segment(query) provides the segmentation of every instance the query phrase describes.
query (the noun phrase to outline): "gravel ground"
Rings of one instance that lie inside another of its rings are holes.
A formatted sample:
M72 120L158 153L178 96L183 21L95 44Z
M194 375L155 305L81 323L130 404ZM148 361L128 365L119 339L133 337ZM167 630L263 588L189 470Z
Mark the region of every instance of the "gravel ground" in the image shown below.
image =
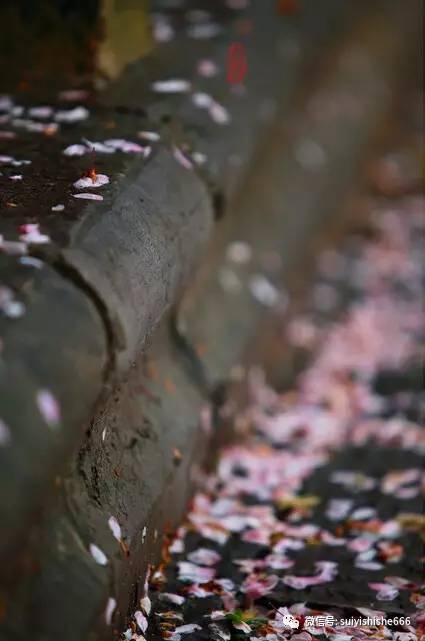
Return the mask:
M425 529L421 491L425 435L420 426L423 269L422 257L424 222L423 198L411 178L409 164L416 152L399 149L373 163L371 176L375 189L368 197L368 216L361 232L348 234L342 247L324 250L318 257L315 283L304 312L283 323L285 340L310 354L309 364L294 383L293 389L280 393L270 388L259 370L249 372L251 403L237 419L243 438L222 450L215 472L205 477L184 523L164 547L162 566L151 570L144 597L123 637L130 640L238 640L263 641L327 639L338 641L388 639L411 641L425 638L425 596L420 573ZM341 297L345 302L336 322L333 311L341 308Z

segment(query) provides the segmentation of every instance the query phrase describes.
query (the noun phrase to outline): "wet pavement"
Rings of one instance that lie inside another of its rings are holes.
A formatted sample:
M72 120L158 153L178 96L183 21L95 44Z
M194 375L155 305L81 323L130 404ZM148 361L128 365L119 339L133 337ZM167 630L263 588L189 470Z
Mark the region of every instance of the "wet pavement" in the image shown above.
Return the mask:
M106 193L105 205L110 206L117 190L113 179L128 172L136 155L138 162L151 151L151 147L137 136L138 130L142 131L146 120L122 116L118 120L115 111L99 108L87 101L87 95L84 102L72 100L59 100L44 107L43 117L34 118L28 117L37 107L25 106L11 102L8 109L5 102L2 118L5 137L2 141L0 181L1 192L3 248L7 253L10 241L24 241L19 253L26 253L26 246L36 247L51 242L61 246L68 243L72 228L83 216L90 195L98 201L103 201ZM38 232L27 238L24 231L24 225L34 225ZM94 176L107 176L109 188L105 188ZM87 176L89 182L79 187L78 181ZM69 122L60 122L60 118L69 118ZM112 141L111 146L105 145L105 141ZM20 117L13 116L19 111Z
M325 249L317 258L315 284L303 310L291 317L291 310L282 319L282 339L308 354L308 364L289 389L279 392L270 387L257 369L247 373L251 399L248 407L235 418L238 439L220 452L215 472L205 477L185 521L163 549L163 564L152 569L142 598L123 637L130 640L190 640L310 641L314 639L337 641L389 639L415 641L425 637L425 597L421 574L425 528L423 512L423 459L425 435L420 423L423 404L421 377L423 330L423 263L424 203L417 183L406 170L405 146L373 163L372 188L366 193L367 213L360 230L349 232L341 246ZM409 129L408 140L418 142L417 131ZM112 615L115 605L110 599L107 616Z

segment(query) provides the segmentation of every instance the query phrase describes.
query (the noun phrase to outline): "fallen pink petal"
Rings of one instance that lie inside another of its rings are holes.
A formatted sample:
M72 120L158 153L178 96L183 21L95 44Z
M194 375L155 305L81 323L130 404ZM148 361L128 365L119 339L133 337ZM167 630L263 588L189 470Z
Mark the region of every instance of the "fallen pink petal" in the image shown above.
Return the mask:
M73 194L73 197L79 199L92 200L97 201L101 201L103 200L103 196L99 194L94 194L86 192L82 192L82 193Z
M164 593L160 595L160 597L161 601L168 602L178 606L182 605L185 601L185 597L184 597L180 595L169 593Z
M369 583L369 588L377 592L376 597L378 600L391 601L395 599L398 596L399 592L398 588L395 587L390 584L386 583Z
M141 153L145 150L142 146L134 142L123 139L109 139L104 141L104 143L106 146L125 153Z
M191 83L189 81L181 79L170 79L168 80L163 80L152 83L152 91L160 93L185 93L189 91L191 87Z
M104 566L108 564L108 560L104 552L95 544L91 543L89 547L90 552L93 558L96 562L98 564L102 566Z
M336 575L338 571L335 563L331 562L324 562L316 562L317 575L311 576L294 576L288 575L284 576L282 580L287 586L296 590L302 590L307 587L332 581Z
M4 447L5 446L9 444L11 440L11 432L9 427L8 426L4 421L0 419L0 446Z
M152 131L139 131L137 136L143 140L150 142L158 142L160 139L160 134L156 132Z
M193 165L191 161L189 159L179 148L175 147L174 146L173 153L173 154L176 160L186 169L191 170L193 169Z
M70 145L63 150L63 154L70 157L75 156L82 156L88 153L90 149L86 146L81 144L72 144L74 145Z
M134 615L134 617L138 626L142 633L145 633L148 627L148 621L141 611L136 611Z
M89 117L90 113L88 109L83 106L78 106L68 110L57 110L54 117L56 121L66 123L75 123L80 121L85 120Z
M115 538L119 541L121 541L122 535L121 527L118 522L116 518L114 516L110 516L108 520L108 525L114 537Z
M105 621L107 625L111 625L113 614L116 608L117 604L116 599L112 597L108 597L107 605L105 609Z
M218 553L213 550L205 548L200 548L191 553L187 557L190 562L200 565L207 566L214 566L220 561L221 557Z
M20 226L20 240L26 243L31 244L42 244L49 243L51 239L47 235L40 232L38 224L25 224Z
M37 406L41 415L47 424L51 427L56 427L59 425L61 418L60 406L57 400L49 390L42 389L37 392L36 399Z
M219 69L217 64L213 60L207 59L203 59L198 62L197 67L197 71L199 75L208 78L214 77L219 73Z
M180 626L175 629L175 633L178 634L187 634L197 631L195 630L200 630L201 628L202 627L197 624L185 624L187 625Z
M101 187L109 183L110 181L109 177L104 174L97 174L93 180L91 177L85 177L81 178L74 183L74 187L78 189L89 188L96 188Z

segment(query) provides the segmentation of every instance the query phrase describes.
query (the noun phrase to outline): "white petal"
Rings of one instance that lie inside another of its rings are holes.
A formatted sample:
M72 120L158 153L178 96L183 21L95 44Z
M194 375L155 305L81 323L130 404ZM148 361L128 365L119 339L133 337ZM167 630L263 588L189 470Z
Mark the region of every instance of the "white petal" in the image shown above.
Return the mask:
M105 145L114 149L121 151L125 153L142 153L145 149L140 145L131 141L128 141L124 139L109 139L104 141Z
M147 619L141 611L136 611L134 615L135 621L136 619L137 624L142 632L143 633L145 633L148 627L148 621Z
M137 134L141 139L146 140L152 142L156 142L160 140L160 136L157 132L149 131L141 131Z
M140 599L140 606L147 616L150 614L152 605L151 602L150 597L146 596Z
M234 241L227 246L226 252L226 256L227 260L240 264L246 263L250 261L252 256L252 251L250 245L242 241Z
M49 390L43 389L37 392L36 397L36 402L40 413L45 421L49 426L54 427L59 423L60 419L60 409L59 404L55 398Z
M252 294L257 301L266 306L274 306L280 301L280 294L278 289L264 276L260 274L258 274L251 277L249 285Z
M217 102L214 101L212 105L211 105L209 109L209 113L213 121L219 124L228 124L230 121L230 116L228 111L221 105Z
M34 107L29 109L28 111L28 115L32 118L40 118L42 119L51 117L51 116L53 112L53 108L49 106L40 106L38 107Z
M200 108L207 108L211 107L214 103L213 99L209 94L201 92L197 92L192 95L192 100L195 105L196 106Z
M106 556L102 550L96 545L92 543L91 543L89 547L90 552L95 561L100 565L104 566L108 564L108 560Z
M174 147L173 154L176 160L185 168L189 170L193 170L193 165L191 162L178 147Z
M104 174L97 174L94 180L89 177L84 177L75 182L74 185L77 189L92 188L96 188L100 187L109 183L110 181L108 176Z
M185 597L176 594L168 593L162 593L159 597L161 601L167 601L175 605L182 605L185 601Z
M157 81L152 83L152 87L153 91L160 93L184 93L190 90L192 84L188 81L183 79L168 79L170 80Z
M63 150L63 154L67 156L81 156L89 152L89 148L84 145L80 144L74 144L67 147Z
M69 110L60 110L56 112L55 117L55 121L61 122L72 123L87 119L89 115L89 111L83 106L79 106Z
M112 598L114 597L109 597L107 603L105 611L105 620L107 625L111 625L112 616L117 604L116 599Z
M185 634L193 632L197 630L201 630L203 628L197 624L188 624L181 626L178 627L173 631L177 634Z
M103 200L103 196L96 194L89 193L85 192L85 193L72 194L74 198L92 200L101 201Z
M108 521L108 524L111 531L114 537L119 541L121 540L122 536L121 532L121 528L117 520L114 516L111 516Z
M11 438L11 434L10 429L6 423L1 419L0 420L0 446L4 446L8 444L10 442Z

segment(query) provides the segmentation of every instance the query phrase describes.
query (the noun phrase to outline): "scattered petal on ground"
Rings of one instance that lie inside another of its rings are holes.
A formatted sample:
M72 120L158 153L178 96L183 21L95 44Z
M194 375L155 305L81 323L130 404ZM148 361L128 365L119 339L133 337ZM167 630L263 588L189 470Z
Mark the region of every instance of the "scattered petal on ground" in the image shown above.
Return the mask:
M108 560L106 556L102 550L96 545L92 543L91 543L89 547L90 552L95 561L100 565L104 566L108 564Z
M50 237L40 232L38 224L25 224L20 227L21 234L20 235L20 240L26 243L31 244L44 244L50 242Z
M105 621L107 625L111 624L113 614L116 608L117 603L115 598L109 596L105 610Z
M186 169L191 170L193 169L193 165L191 161L189 159L179 148L175 147L174 146L173 153L173 154L176 160Z
M44 389L37 391L36 398L37 406L43 418L48 425L55 428L59 423L61 418L60 406L57 400L49 390Z
M89 150L87 146L80 144L72 144L67 147L63 150L63 154L67 156L80 156L84 155L89 152Z
M312 292L314 313L302 314L304 342L312 352L310 362L291 392L280 394L271 389L257 370L249 373L250 404L243 414L244 439L222 449L216 471L204 479L185 522L169 548L171 563L152 576L162 580L152 584L153 618L153 638L178 639L185 628L211 639L229 641L237 634L252 641L310 641L323 635L326 617L350 618L354 606L333 608L317 607L324 594L339 595L339 587L350 577L364 587L363 602L383 601L399 606L400 597L411 604L413 625L422 625L420 609L425 603L417 581L399 575L398 565L409 552L402 542L406 527L416 532L424 527L417 515L404 511L382 514L378 496L401 503L418 499L421 479L419 466L409 462L408 468L371 472L362 466L360 454L338 464L345 450L367 449L392 448L413 457L425 451L423 433L417 422L387 408L396 398L381 395L375 385L381 372L410 366L418 354L418 340L424 323L420 307L421 271L419 267L417 223L404 212L377 219L378 233L361 243L356 256L371 276L356 281L356 271L347 266L352 257L340 249L337 260L362 296L355 296L340 321L324 323ZM236 242L229 246L225 257L237 286L228 288L228 295L237 295L243 288L242 274L252 259L249 246ZM326 628L326 637L334 641L371 641L376 638L372 626L337 625ZM258 274L248 282L252 293L264 304L276 306L281 294L266 276ZM325 498L303 485L325 468L328 493ZM391 641L413 632L412 625L401 632L386 631L383 637ZM358 616L383 616L382 612L358 606ZM194 100L207 109L209 98L201 93ZM332 276L330 253L320 264ZM396 267L381 254L391 255L397 250Z
M86 192L81 192L83 193L73 194L73 198L81 199L91 200L102 201L104 197L98 194L94 194Z
M167 80L157 81L152 84L152 91L159 93L184 93L189 91L191 87L191 83L189 81L180 79L171 79Z
M111 181L108 176L104 174L97 174L93 180L91 177L84 177L75 182L74 185L77 189L90 188L97 188L107 184Z
M161 135L156 132L152 131L142 131L138 132L138 137L144 140L151 142L157 142L160 140L160 136Z
M114 516L111 516L108 520L108 524L111 531L114 537L115 538L119 541L121 541L122 535L121 528L117 520Z
M88 109L82 106L78 106L68 110L58 110L55 115L55 120L59 122L68 123L73 123L81 121L86 119L89 117L89 113Z
M0 446L4 446L8 445L11 439L11 434L10 429L6 423L1 419L0 420Z

